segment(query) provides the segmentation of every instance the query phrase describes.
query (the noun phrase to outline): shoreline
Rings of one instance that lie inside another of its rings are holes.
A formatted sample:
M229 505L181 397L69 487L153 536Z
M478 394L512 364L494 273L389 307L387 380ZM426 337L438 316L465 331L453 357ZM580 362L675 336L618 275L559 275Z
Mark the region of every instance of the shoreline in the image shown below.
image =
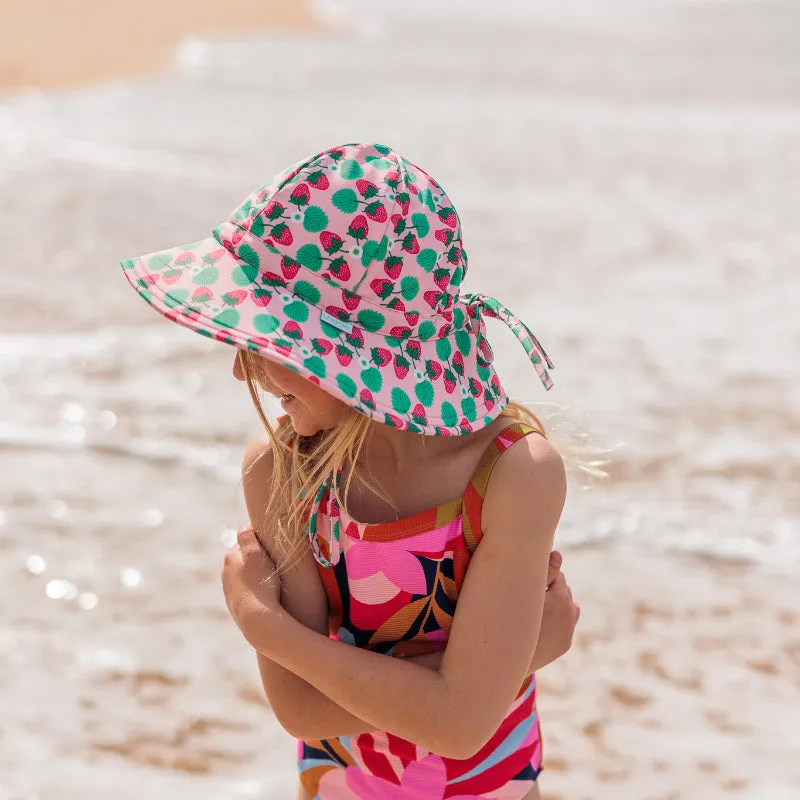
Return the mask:
M245 0L237 4L235 13L220 3L193 4L187 0L143 0L136 4L112 4L99 0L76 0L70 4L53 3L48 0L32 0L23 4L9 0L0 1L0 97L32 89L57 89L160 73L167 69L181 39L192 36L228 35L247 30L304 30L322 27L307 0L294 0L290 3L273 0Z

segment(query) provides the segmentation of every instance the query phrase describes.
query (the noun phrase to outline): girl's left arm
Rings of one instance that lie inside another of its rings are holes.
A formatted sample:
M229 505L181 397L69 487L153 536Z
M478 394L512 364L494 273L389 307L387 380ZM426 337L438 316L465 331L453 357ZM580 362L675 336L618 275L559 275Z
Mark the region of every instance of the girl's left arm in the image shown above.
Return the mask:
M566 495L566 481L562 459L546 439L534 435L520 440L498 461L487 488L482 521L484 535L472 559L460 594L447 648L439 670L432 670L335 641L305 627L276 605L261 608L239 626L257 651L309 682L342 707L371 724L446 757L464 759L476 753L495 732L526 677L538 637L545 594L549 554Z

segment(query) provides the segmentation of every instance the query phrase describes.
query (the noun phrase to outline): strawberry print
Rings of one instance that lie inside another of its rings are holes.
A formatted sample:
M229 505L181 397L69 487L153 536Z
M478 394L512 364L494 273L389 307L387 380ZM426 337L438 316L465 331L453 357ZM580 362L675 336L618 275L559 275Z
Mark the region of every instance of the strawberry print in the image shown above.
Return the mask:
M371 349L372 360L378 367L382 367L391 362L392 358L391 352L385 348L380 347L376 347Z
M319 236L320 242L323 248L329 255L337 252L342 249L344 243L341 237L336 233L329 231L322 231Z
M351 276L351 272L347 262L344 258L340 257L331 262L329 266L329 271L331 275L343 282L345 282L349 280Z
M293 236L289 227L286 223L281 223L273 227L271 234L272 238L279 244L285 246L291 245L293 241Z
M292 166L253 191L207 239L121 262L126 278L148 303L172 320L219 341L282 360L333 395L377 421L429 435L460 435L493 420L509 400L494 370L485 324L486 317L503 320L523 345L542 382L549 388L551 362L527 327L499 302L486 296L464 294L460 288L467 276L467 259L459 217L447 193L427 173L385 145L349 144L327 149Z
M359 193L366 199L372 198L379 193L378 187L371 181L363 179L356 180L356 187Z
M361 297L356 293L346 290L342 290L342 301L348 311L353 311L357 309L361 303Z
M314 338L312 341L312 346L316 352L322 355L327 355L333 350L333 344L329 340L321 338Z
M365 212L366 216L375 221L380 223L387 222L388 216L385 206L380 201L376 201L365 206Z
M271 302L272 296L270 292L260 289L254 289L251 293L251 297L254 305L260 308L264 308Z
M264 213L269 220L274 220L279 218L284 214L285 206L276 201L271 201L265 206Z
M290 280L296 277L302 265L290 258L291 257L283 256L280 263L283 277Z
M326 191L330 185L328 178L325 172L321 170L317 170L309 175L307 179L310 185L320 191Z
M384 299L390 295L392 291L393 285L390 281L383 279L377 279L371 282L370 287L375 294L382 299Z
M310 192L309 188L304 182L296 186L292 191L290 197L291 202L300 207L308 204L310 199Z
M335 352L337 360L341 366L346 367L350 365L353 355L352 351L348 348L342 345L337 345L335 348Z
M402 273L403 265L403 261L402 257L396 256L389 256L384 263L384 269L386 273L393 281L398 279Z
M394 359L394 371L397 378L403 380L408 373L410 364L402 355L396 355Z
M359 242L368 237L369 233L369 228L367 220L365 216L360 214L352 220L348 229L348 234Z

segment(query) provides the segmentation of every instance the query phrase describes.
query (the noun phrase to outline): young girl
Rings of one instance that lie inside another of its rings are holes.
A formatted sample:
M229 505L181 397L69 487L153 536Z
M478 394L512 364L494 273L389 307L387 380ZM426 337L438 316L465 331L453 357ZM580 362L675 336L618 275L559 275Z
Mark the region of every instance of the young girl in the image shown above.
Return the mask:
M509 400L493 366L483 317L503 319L521 341L547 389L551 363L529 329L493 298L459 293L467 268L458 214L439 184L420 168L383 145L348 144L313 155L258 189L207 240L122 262L128 280L155 309L178 323L237 348L233 375L247 383L269 438L253 440L244 459L244 488L252 529L243 530L224 561L223 586L232 617L257 653L262 682L277 718L299 740L300 798L409 798L536 798L541 748L532 672L567 651L578 615L551 544L565 498L564 465L535 417ZM285 414L273 428L261 409L257 387L280 398Z

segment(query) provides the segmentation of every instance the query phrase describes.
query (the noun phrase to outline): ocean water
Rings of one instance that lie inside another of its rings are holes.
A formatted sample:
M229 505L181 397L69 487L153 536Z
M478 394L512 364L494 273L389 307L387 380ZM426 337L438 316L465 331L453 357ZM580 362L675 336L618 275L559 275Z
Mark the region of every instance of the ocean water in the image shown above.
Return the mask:
M586 487L576 480L559 535L561 544L607 546L621 539L650 550L682 550L798 574L800 567L800 80L800 7L791 2L700 2L506 3L503 11L474 2L382 8L354 0L318 4L335 29L183 42L169 73L56 93L28 93L0 98L0 239L3 247L0 352L0 536L4 662L0 660L0 701L9 724L0 741L0 798L189 797L290 797L292 744L269 719L256 685L254 664L229 623L218 584L218 569L233 530L245 521L237 479L242 450L257 421L246 392L230 377L232 351L163 321L126 287L118 259L206 236L255 186L289 163L339 141L387 142L429 170L446 188L461 212L471 264L466 288L495 294L528 322L556 363L555 389L545 397L517 342L499 323L490 329L500 372L518 398L556 404L610 456L609 479ZM108 714L124 687L127 701Z

